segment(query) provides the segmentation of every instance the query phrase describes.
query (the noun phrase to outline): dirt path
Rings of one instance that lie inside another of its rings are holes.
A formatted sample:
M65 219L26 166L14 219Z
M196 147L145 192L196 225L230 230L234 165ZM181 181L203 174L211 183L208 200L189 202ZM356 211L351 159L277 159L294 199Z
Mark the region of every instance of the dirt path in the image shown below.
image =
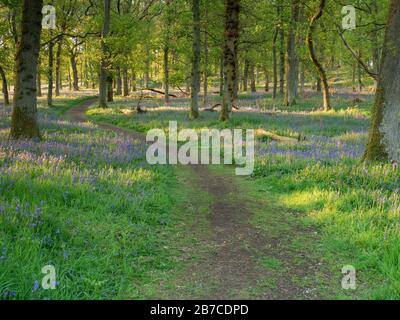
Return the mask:
M180 181L182 187L191 189L192 194L186 201L185 207L191 208L200 221L202 214L205 221L205 230L195 223L192 230L183 230L183 234L189 232L197 238L198 242L184 263L184 273L176 275L172 289L161 289L163 298L176 299L315 299L319 297L313 280L318 272L319 264L305 249L304 245L297 249L292 247L293 241L304 241L304 234L311 243L314 232L291 220L287 212L272 209L256 197L248 195L235 176L215 170L208 166L190 166L181 169L189 171L190 181ZM67 112L67 116L76 121L86 121L85 111L94 101L88 101L83 104ZM129 136L136 139L144 139L143 135L108 124L98 124L101 128ZM256 227L250 222L256 209L267 217L267 230ZM194 262L191 257L195 254L199 257ZM206 214L199 212L206 205Z

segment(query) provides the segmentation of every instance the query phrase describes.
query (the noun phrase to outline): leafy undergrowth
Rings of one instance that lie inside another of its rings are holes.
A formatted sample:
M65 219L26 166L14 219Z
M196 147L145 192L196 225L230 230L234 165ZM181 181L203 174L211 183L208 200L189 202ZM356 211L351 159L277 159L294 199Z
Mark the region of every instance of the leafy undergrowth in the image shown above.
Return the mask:
M126 291L132 292L150 282L150 272L153 276L175 267L175 262L170 250L164 248L168 243L168 235L174 231L174 200L169 191L176 178L174 173L170 168L148 167L144 160L144 148L142 144L98 129L89 124L76 124L59 119L56 114L76 104L76 100L53 110L41 108L40 121L44 140L35 142L29 141L13 142L7 141L9 114L5 114L0 122L0 299L114 299L125 296ZM56 290L43 290L40 283L45 275L40 272L45 265L53 265L57 271Z

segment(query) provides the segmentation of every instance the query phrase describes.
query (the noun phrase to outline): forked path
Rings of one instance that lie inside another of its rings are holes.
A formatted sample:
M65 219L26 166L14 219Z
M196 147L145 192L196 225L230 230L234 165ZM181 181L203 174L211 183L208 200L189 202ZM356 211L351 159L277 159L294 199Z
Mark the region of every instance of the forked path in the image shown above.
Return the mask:
M188 257L183 259L184 271L174 276L174 283L160 283L159 298L178 299L312 299L321 298L315 278L321 275L319 261L309 255L314 250L307 245L316 241L314 232L298 222L287 212L268 203L268 199L258 199L264 195L253 195L247 189L249 182L235 176L226 170L201 165L181 169L188 173L179 179L182 187L190 189L184 205L199 223L193 223L192 230L182 230L182 233L196 237L196 245L184 254ZM66 115L76 121L86 121L85 111L94 103L92 99L68 111ZM107 124L97 124L102 128L137 139L144 139L143 135L122 128ZM256 214L262 217L262 226L257 227L253 220Z

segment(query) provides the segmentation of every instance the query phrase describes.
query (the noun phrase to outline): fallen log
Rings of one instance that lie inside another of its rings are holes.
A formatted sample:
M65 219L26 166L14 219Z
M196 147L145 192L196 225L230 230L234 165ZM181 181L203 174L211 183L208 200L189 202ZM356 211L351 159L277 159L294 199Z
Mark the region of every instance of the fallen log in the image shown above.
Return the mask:
M146 90L149 91L160 94L165 95L165 92L158 90L150 88L146 88L142 90ZM171 94L169 92L168 96L175 98L177 98L177 95Z
M222 104L218 103L219 104L215 104L214 106L206 108L203 109L203 111L211 112L215 112L215 109L218 107L222 107ZM241 109L237 106L233 105L233 108L237 110Z
M304 139L306 138L301 135L300 135L296 138L291 137L281 136L266 130L262 129L257 129L255 132L256 137L261 138L267 138L274 141L281 143L292 144L297 144L300 142L306 140Z

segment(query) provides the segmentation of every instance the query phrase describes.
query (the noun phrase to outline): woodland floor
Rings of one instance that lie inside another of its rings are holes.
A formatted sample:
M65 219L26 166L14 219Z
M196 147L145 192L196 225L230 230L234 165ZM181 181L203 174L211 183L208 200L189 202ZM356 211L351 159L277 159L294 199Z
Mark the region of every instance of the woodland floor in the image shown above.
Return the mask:
M231 167L200 166L178 167L179 185L177 189L188 189L179 209L186 211L192 216L189 220L193 222L189 229L179 231L185 235L194 235L196 245L187 248L180 270L167 281L161 281L154 297L168 299L319 299L327 296L327 290L320 291L332 277L320 261L317 253L316 244L318 238L316 230L298 221L291 213L273 205L273 199L261 199L252 193L249 181L235 176ZM94 102L90 100L67 112L66 116L75 121L87 121L85 112ZM144 140L144 135L112 125L101 123L100 127L134 139ZM267 230L255 227L252 221L258 213L262 213Z

